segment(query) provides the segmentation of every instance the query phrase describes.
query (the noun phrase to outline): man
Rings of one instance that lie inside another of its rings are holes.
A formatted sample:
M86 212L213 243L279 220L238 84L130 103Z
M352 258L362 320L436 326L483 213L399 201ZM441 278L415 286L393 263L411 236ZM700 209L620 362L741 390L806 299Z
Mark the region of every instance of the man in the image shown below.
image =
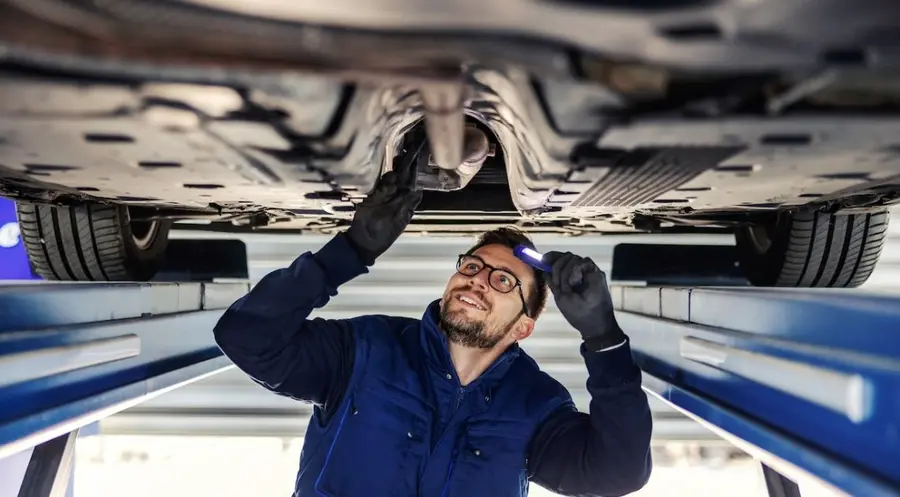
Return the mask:
M376 497L381 496L488 497L525 496L529 480L562 495L621 496L640 489L649 478L651 418L646 396L640 388L640 372L632 361L628 340L616 323L604 274L588 259L552 251L544 256L552 266L550 274L540 274L514 256L511 247L529 240L516 230L488 231L477 245L460 258L441 298L428 306L421 320L378 315L332 320L307 318L314 309L324 306L342 284L363 273L404 231L422 194L405 187L389 171L372 195L359 205L348 232L338 234L315 254L303 253L287 268L272 272L227 310L215 328L216 342L240 369L271 391L316 405L305 438L295 489L296 496ZM590 415L578 412L564 387L543 372L517 344L530 336L546 301L548 285L562 314L584 339L581 349L589 374Z

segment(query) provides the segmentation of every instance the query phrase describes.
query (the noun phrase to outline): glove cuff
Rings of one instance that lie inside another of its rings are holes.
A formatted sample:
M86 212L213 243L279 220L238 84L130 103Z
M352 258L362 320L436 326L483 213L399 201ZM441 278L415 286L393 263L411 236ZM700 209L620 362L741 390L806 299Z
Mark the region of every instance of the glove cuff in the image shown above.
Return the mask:
M346 232L346 239L349 244L357 255L360 261L368 267L373 266L377 256L370 251L364 248L355 240L351 229Z
M619 344L626 340L626 336L616 324L611 330L600 335L590 336L583 336L586 350L594 352L602 350Z

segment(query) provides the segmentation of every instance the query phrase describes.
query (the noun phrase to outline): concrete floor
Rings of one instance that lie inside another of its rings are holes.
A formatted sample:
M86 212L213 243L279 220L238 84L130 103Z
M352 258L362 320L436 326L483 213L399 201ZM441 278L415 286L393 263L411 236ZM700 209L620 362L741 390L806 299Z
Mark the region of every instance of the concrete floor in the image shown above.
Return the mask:
M231 438L213 437L99 436L80 440L76 452L75 497L195 497L199 495L214 495L218 497L290 496L292 490L302 439L235 437ZM720 463L673 462L666 466L657 466L648 486L633 495L637 497L748 497L765 496L766 492L758 464L750 458ZM803 497L833 496L837 493L802 483ZM534 497L551 497L556 495L534 485L530 493Z

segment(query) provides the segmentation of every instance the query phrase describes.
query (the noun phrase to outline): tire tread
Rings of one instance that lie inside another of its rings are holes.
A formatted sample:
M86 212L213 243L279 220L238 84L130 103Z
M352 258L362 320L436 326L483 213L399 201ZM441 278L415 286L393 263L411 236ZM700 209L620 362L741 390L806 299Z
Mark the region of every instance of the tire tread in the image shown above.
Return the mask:
M126 211L123 207L91 204L75 206L57 206L23 203L17 203L16 209L22 240L34 271L42 278L51 280L100 281L124 281L145 279L156 269L149 269L147 264L153 264L157 261L137 261L128 247L131 237ZM166 246L167 227L152 250L160 255Z
M862 285L871 275L879 258L886 239L890 213L886 210L863 213L840 212L832 213L801 211L793 214L787 227L781 231L782 242L780 252L748 255L749 249L739 247L746 268L754 268L762 274L747 274L753 285L764 286L816 287L856 287ZM760 271L761 268L775 268L770 271ZM739 236L739 245L743 242Z

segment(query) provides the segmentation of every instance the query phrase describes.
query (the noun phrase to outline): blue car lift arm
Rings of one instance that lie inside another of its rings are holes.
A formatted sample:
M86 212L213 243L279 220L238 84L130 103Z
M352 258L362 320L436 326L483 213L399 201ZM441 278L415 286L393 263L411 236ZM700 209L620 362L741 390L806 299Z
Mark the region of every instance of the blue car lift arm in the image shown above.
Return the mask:
M0 289L0 458L66 435L79 428L173 388L229 367L230 363L216 346L211 330L224 309L249 290L247 283L200 283L50 284L10 284Z
M856 290L818 289L707 288L697 289L616 286L612 289L619 323L631 338L635 357L644 373L644 388L761 460L766 467L767 484L773 492L772 468L794 481L810 475L852 495L900 495L900 299Z

